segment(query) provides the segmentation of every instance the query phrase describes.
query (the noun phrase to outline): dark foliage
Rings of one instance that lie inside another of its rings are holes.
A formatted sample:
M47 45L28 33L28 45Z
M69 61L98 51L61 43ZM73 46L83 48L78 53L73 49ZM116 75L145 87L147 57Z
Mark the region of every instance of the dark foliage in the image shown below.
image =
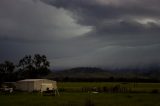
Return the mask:
M9 61L5 61L5 62L0 64L0 83L4 82L5 81L10 81L14 80L15 77L14 76L15 65L13 63Z
M0 85L4 82L11 82L15 81L19 79L32 78L40 78L44 76L49 74L50 72L49 67L49 63L45 55L35 54L33 58L31 55L27 55L21 59L20 60L18 65L16 65L13 63L9 61L6 61L2 63L0 63Z
M19 72L20 75L18 76L23 79L24 78L38 78L46 75L50 73L50 70L48 69L49 65L49 61L48 63L46 56L44 55L35 54L33 58L31 55L27 55L19 61L19 66L18 64Z

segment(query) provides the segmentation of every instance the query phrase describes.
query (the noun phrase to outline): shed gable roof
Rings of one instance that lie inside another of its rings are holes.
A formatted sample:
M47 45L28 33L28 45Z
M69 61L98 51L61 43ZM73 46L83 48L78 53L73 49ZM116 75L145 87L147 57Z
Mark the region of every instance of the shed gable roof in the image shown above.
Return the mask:
M34 81L38 81L45 80L49 80L47 79L23 79L25 80L20 80L17 82L21 81L19 82L23 82Z

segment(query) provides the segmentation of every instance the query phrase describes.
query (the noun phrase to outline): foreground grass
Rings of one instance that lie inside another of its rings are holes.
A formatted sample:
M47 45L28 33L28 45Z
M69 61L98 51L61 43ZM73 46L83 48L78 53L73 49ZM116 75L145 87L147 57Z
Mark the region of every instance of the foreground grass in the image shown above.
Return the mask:
M67 88L72 87L78 88L83 87L96 87L94 86L98 87L102 87L104 86L111 87L117 85L122 85L120 86L133 88L137 89L136 88L138 89L139 88L152 89L150 88L155 89L160 89L160 83L136 83L132 82L134 83L126 82L60 82L59 84L58 82L58 87L62 87L66 88L69 87Z
M160 83L123 83L119 82L115 83L103 82L95 82L91 83L87 82L67 82L63 83L58 83L58 87L61 89L65 89L67 90L62 92L60 92L60 96L42 96L41 94L37 93L17 93L10 95L6 95L0 94L0 106L160 106L160 102L159 97L160 99L160 93L151 93L152 90L156 89L160 92ZM81 88L86 87L112 87L116 85L120 85L122 87L130 88L134 91L147 91L149 92L120 93L99 93L95 94L87 92L81 92ZM70 92L66 92L66 91L68 91Z
M73 92L76 91L74 92L80 91L81 93L82 89L82 88L86 88L89 87L94 88L94 87L99 88L108 87L106 88L111 88L117 85L121 86L119 87L124 87L131 90L131 91L138 92L153 92L151 91L156 90L160 92L160 83L133 83L135 82L131 83L117 82L66 82L62 83L63 82L59 83L58 84L59 90L64 89L67 91Z
M94 106L160 106L160 102L159 97L160 99L160 94L142 93L116 93L100 93L96 94L90 93L61 93L61 96L43 96L39 94L25 93L17 93L19 94L7 95L0 95L0 106L90 106L86 104L90 99L89 103L90 102L95 105L91 105Z

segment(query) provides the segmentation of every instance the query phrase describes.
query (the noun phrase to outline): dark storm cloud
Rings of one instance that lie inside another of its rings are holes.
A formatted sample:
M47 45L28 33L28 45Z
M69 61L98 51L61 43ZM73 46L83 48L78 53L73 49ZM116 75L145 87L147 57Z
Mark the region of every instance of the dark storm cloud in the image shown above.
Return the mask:
M113 0L113 4L112 2L110 3L111 0L68 0L40 0L42 1L49 4L54 6L58 8L63 8L72 11L74 15L73 17L77 18L77 21L82 23L80 24L87 24L96 25L105 21L110 20L108 21L115 19L127 18L131 16L132 17L146 17L144 16L151 17L155 17L159 16L160 9L158 8L159 6L160 1L156 0L151 0L154 2L150 3L150 0L144 0L140 1L136 0ZM104 2L99 2L102 1ZM130 2L133 1L135 2Z
M67 14L69 14L67 10L61 9L57 9L54 7L47 5L43 3L38 0L37 1L27 0L16 0L12 1L8 0L1 0L0 3L0 57L0 62L4 61L5 60L17 60L27 54L30 54L39 53L47 55L50 61L51 60L56 58L60 58L73 56L77 55L79 50L75 50L75 52L71 52L70 48L75 49L76 49L76 47L71 45L70 41L67 41L70 39L84 34L89 31L90 31L90 28L76 24L72 18Z
M13 1L7 0L1 0L0 7L0 34L1 39L15 39L36 41L40 40L41 41L46 41L51 40L51 41L75 36L79 36L79 35L84 33L87 28L84 29L83 27L74 23L74 21L68 14L64 9L57 9L53 7L47 5L39 1L35 2L31 0L17 0Z
M160 34L160 20L159 22L160 14L160 10L159 6L160 2L159 0L153 0L152 2L149 0L140 0L142 1L134 0L82 0L69 0L71 1L65 0L41 0L44 2L54 6L58 8L63 8L72 12L72 16L77 20L77 23L84 25L92 26L94 28L91 33L87 36L97 37L97 39L104 40L110 42L114 42L120 44L124 39L124 42L128 42L132 40L135 40L131 42L133 43L137 43L138 44L142 43L147 44L148 41L149 45L151 43L158 43L157 39L160 39L159 32Z
M1 0L0 4L0 61L8 59L16 59L22 57L26 54L30 54L39 53L46 54L51 62L52 66L59 67L89 66L99 66L103 67L112 66L129 66L149 64L156 63L160 63L160 48L160 10L159 6L160 2L159 0L94 0L13 0Z
M84 63L85 64L89 63L96 64L105 64L104 60L110 59L110 62L106 62L106 64L117 64L122 65L141 64L145 64L155 62L160 62L159 56L160 50L159 51L160 45L160 35L159 37L160 29L160 10L159 6L160 2L159 0L151 0L153 1L147 0L68 0L40 0L48 4L58 8L62 8L71 12L72 12L72 16L76 21L78 23L82 25L92 26L92 31L85 36L80 37L83 39L89 39L96 40L96 44L93 45L98 45L93 53L84 56L84 60L88 60L88 62L84 61L78 63L80 64ZM123 63L124 58L128 58ZM95 60L98 61L99 62L95 62ZM82 60L82 56L81 58L80 60ZM100 50L103 49L103 51Z

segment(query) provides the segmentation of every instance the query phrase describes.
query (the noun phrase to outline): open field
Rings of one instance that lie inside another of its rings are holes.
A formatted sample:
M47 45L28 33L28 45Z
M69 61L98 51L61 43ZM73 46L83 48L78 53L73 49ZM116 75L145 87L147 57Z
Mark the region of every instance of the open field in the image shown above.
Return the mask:
M157 88L158 89L159 88L160 90L160 83L136 83L132 82L134 83L122 82L62 82L58 83L58 86L61 87L96 87L94 86L99 87L108 86L109 87L113 86L118 85L118 84L126 87L137 88L143 88L141 87L146 88Z
M130 83L83 83L76 83L69 82L65 83L58 83L59 88L62 89L67 89L66 91L60 92L60 96L42 96L41 94L37 93L16 93L9 95L0 95L0 106L160 106L160 102L159 97L160 99L160 93L151 93L152 90L155 89L159 90L160 88L160 84L158 83L136 83L138 84ZM84 92L80 92L81 87L105 87L103 86L111 87L116 85L119 84L120 84L120 86L130 87L135 90L144 90L148 91L148 92L120 93L108 93L104 92L100 93ZM74 93L70 91L74 89ZM68 89L69 91L69 92L67 91Z
M141 94L135 93L128 93L124 94L120 93L114 94L101 93L97 94L81 93L62 93L61 96L51 97L53 96L42 96L38 94L17 94L8 96L6 95L1 95L0 98L0 106L90 106L88 105L84 105L91 101L91 103L95 105L93 106L160 106L160 100L159 102L160 94L153 94L139 93Z
M81 91L82 88L93 88L91 87L101 88L105 87L110 88L117 86L117 85L121 87L122 88L126 88L136 92L153 92L151 91L156 90L160 91L160 83L133 83L135 82L131 83L117 82L77 82L79 83L75 82L66 82L62 83L58 83L59 90L60 89L62 88L67 90L68 91Z

